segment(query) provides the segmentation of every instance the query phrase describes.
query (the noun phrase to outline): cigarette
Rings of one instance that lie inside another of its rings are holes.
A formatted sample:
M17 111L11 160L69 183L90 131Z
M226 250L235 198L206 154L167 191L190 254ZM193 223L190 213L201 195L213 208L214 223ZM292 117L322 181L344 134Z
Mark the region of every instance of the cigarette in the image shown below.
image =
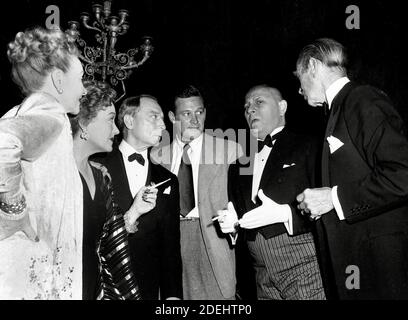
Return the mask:
M161 185L171 180L171 178L168 178L168 179L157 184L156 184L148 187L155 188L156 188Z
M225 217L225 215L220 215L218 216L217 216L213 218L212 217L212 221L216 221L221 218Z

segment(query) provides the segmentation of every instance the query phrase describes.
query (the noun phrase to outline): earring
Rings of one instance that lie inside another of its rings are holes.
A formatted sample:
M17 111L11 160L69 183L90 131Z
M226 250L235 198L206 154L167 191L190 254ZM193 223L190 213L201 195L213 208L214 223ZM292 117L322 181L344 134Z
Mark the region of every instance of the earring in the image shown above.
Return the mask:
M57 91L60 95L61 94L63 93L63 89L59 88L58 87Z
M84 140L88 140L88 132L85 130L83 130L80 135L80 138Z

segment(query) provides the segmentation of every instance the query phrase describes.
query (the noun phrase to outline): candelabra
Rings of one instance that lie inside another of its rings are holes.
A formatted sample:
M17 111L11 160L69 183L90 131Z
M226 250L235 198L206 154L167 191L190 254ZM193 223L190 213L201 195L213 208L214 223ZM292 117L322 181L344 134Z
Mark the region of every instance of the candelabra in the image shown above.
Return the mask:
M129 30L130 26L127 20L129 13L126 9L121 9L118 13L119 17L111 15L111 7L112 1L104 1L103 6L99 4L93 4L94 21L91 22L90 14L86 12L81 13L80 18L83 26L87 29L96 32L95 36L96 40L99 45L92 47L87 45L84 39L80 38L80 23L76 21L69 21L69 28L66 32L75 39L81 51L80 58L84 63L85 78L90 79L101 78L103 82L108 80L115 87L121 82L123 93L117 100L119 100L126 95L126 89L124 81L132 74L132 70L144 64L150 57L154 49L151 43L151 37L143 37L143 42L139 47L130 49L125 53L116 52L115 47L119 36L124 35Z

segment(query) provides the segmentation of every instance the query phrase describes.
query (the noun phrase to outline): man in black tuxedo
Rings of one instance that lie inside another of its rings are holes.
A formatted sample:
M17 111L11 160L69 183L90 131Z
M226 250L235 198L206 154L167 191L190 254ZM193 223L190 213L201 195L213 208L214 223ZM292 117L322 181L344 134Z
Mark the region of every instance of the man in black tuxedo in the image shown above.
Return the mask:
M345 51L343 46L335 40L325 38L317 40L303 49L298 57L296 74L301 84L300 92L311 106L327 105L330 111L324 141L322 157L322 188L308 189L298 195L299 207L313 219L318 220L317 224L319 243L327 254L325 269L329 272L334 271L335 293L341 299L408 299L408 142L404 132L404 123L385 94L379 90L367 85L359 85L349 80L347 76Z
M236 224L240 226L238 241L244 240L252 257L255 273L258 299L283 299L294 300L325 299L310 223L299 211L296 206L296 196L302 189L315 185L317 145L313 139L293 133L285 127L285 116L287 104L277 89L266 85L259 85L250 89L245 98L245 116L252 135L260 141L258 151L250 157L251 170L240 161L230 166L228 178L228 191L230 203L227 210L219 211L222 232L233 232Z
M150 162L150 147L158 144L165 128L162 110L155 98L147 95L127 98L121 105L118 115L118 125L122 132L124 140L104 159L104 163L107 167L112 177L112 181L119 206L125 212L131 207L134 198L142 186L159 183L170 178L170 181L158 187L156 207L148 213L138 217L137 233L129 234L129 241L133 270L139 282L142 299L147 300L182 298L182 273L180 249L179 206L179 193L177 177L161 166Z

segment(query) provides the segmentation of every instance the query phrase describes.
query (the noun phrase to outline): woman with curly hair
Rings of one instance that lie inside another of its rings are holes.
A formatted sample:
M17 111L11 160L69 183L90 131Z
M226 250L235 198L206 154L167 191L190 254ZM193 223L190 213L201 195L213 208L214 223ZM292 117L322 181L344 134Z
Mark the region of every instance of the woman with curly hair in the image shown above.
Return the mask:
M81 180L77 170L73 153L73 143L70 124L66 113L77 114L79 111L79 100L85 92L82 82L83 68L77 56L77 48L64 33L58 30L47 30L40 27L17 33L14 41L9 43L7 54L12 66L12 78L26 96L23 102L6 113L0 120L0 299L82 299L82 211L83 205Z
M83 299L140 299L139 289L131 267L129 248L127 237L129 233L137 232L137 220L139 216L150 211L156 206L157 189L153 187L144 187L138 192L130 209L124 215L116 203L111 183L111 178L107 170L103 165L89 160L90 155L102 152L111 152L114 136L120 132L115 124L116 111L113 103L116 93L107 83L92 81L86 81L85 86L87 93L81 100L80 111L76 116L70 119L74 138L74 154L83 185L84 212L83 225Z

